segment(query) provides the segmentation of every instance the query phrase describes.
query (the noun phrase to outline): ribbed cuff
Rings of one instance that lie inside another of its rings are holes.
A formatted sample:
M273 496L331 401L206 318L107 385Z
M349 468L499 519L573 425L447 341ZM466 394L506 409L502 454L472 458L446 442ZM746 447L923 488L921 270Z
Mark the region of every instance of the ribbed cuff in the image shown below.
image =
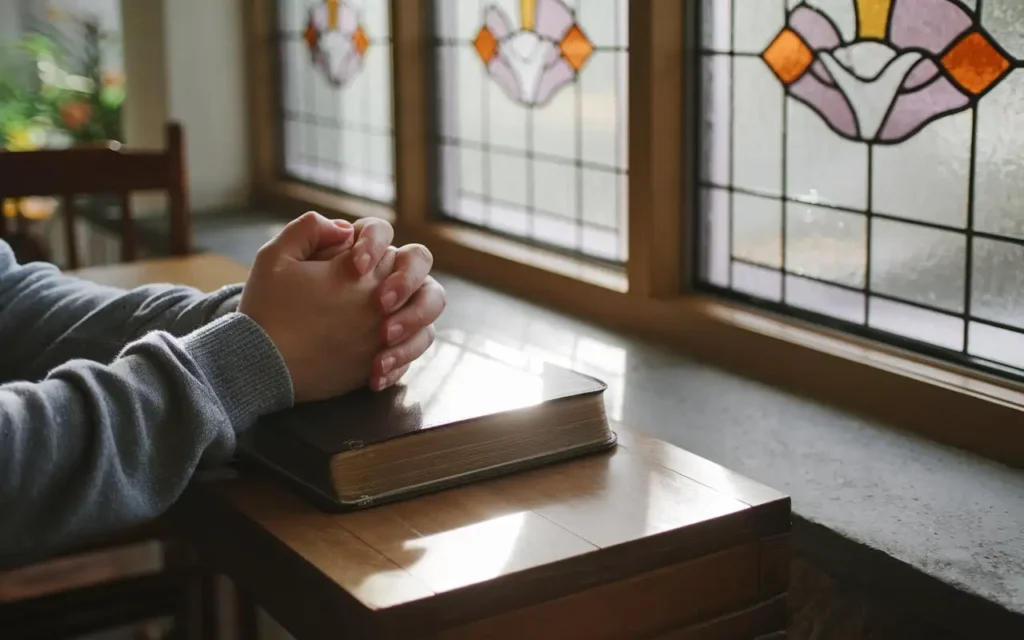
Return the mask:
M185 349L200 367L229 416L235 432L247 429L262 415L291 406L294 401L292 382L285 363L270 338L257 323L247 316L239 313L231 313L195 331L182 339Z

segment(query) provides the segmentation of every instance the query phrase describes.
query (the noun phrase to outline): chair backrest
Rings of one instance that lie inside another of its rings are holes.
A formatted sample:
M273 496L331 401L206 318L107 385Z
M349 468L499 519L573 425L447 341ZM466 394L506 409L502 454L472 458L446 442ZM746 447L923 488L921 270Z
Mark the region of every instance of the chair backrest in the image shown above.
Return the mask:
M166 128L166 148L158 151L125 149L119 146L96 148L83 147L66 149L10 152L0 151L0 203L6 198L45 196L61 198L68 255L68 268L78 268L79 262L77 253L75 195L116 195L120 197L122 259L130 262L137 257L137 242L130 196L133 192L162 191L168 194L169 220L169 245L172 255L184 255L190 253L190 238L186 180L185 142L182 127L176 123L169 123ZM4 235L6 220L0 214L0 236Z

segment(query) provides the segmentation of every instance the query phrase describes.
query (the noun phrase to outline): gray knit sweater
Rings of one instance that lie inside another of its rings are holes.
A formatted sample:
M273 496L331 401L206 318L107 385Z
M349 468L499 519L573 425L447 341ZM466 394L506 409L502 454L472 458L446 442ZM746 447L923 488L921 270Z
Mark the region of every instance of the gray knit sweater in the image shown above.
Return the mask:
M189 288L160 285L126 291L83 282L42 263L18 266L8 245L0 240L0 567L60 549L95 535L145 522L162 513L177 499L199 465L222 463L234 450L236 436L262 414L291 405L293 398L290 376L272 341L254 321L236 311L240 285L206 295Z

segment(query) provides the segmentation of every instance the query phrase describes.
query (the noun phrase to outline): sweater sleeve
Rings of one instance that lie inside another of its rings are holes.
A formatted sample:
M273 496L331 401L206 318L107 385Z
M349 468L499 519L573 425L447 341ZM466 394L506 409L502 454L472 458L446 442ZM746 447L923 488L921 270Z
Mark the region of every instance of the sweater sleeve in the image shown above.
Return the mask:
M240 284L232 285L208 295L189 287L166 285L149 285L127 290L100 285L63 274L52 265L44 263L17 264L7 244L0 240L0 342L4 347L0 361L0 382L15 380L40 380L54 367L72 359L86 359L107 364L129 343L152 331L162 331L180 337L236 309L242 288Z
M134 337L108 361L68 357L39 380L21 379L0 386L0 567L22 558L49 553L96 535L144 522L162 513L178 498L200 463L223 460L233 453L237 434L251 425L259 415L289 406L294 399L288 370L269 337L247 316L225 309L225 301L184 293L172 316L134 324L137 313L113 310L110 315L135 327ZM31 357L35 350L25 348L23 343L45 344L45 338L37 335L40 326L65 327L87 322L97 324L82 345L98 341L104 303L124 298L119 292L98 292L83 283L81 293L70 279L58 283L63 295L101 301L81 320L45 318L54 311L39 311L21 301L23 295L48 297L45 292L13 289L3 270L3 246L0 242L0 361L10 370L20 369L9 354ZM203 326L197 306L217 318ZM199 327L175 336L193 322ZM189 313L198 313L195 321L183 319ZM81 309L79 305L58 306L64 309Z

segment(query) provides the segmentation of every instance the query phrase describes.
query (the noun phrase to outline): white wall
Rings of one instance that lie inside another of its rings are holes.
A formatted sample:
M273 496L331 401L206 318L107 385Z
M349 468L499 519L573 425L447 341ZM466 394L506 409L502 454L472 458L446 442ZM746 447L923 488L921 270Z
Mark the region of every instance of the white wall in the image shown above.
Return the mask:
M242 0L166 0L163 4L165 58L168 117L183 123L188 146L188 165L192 208L196 213L245 204L249 189L249 175L243 39ZM131 2L153 2L153 0L125 0L124 4Z

